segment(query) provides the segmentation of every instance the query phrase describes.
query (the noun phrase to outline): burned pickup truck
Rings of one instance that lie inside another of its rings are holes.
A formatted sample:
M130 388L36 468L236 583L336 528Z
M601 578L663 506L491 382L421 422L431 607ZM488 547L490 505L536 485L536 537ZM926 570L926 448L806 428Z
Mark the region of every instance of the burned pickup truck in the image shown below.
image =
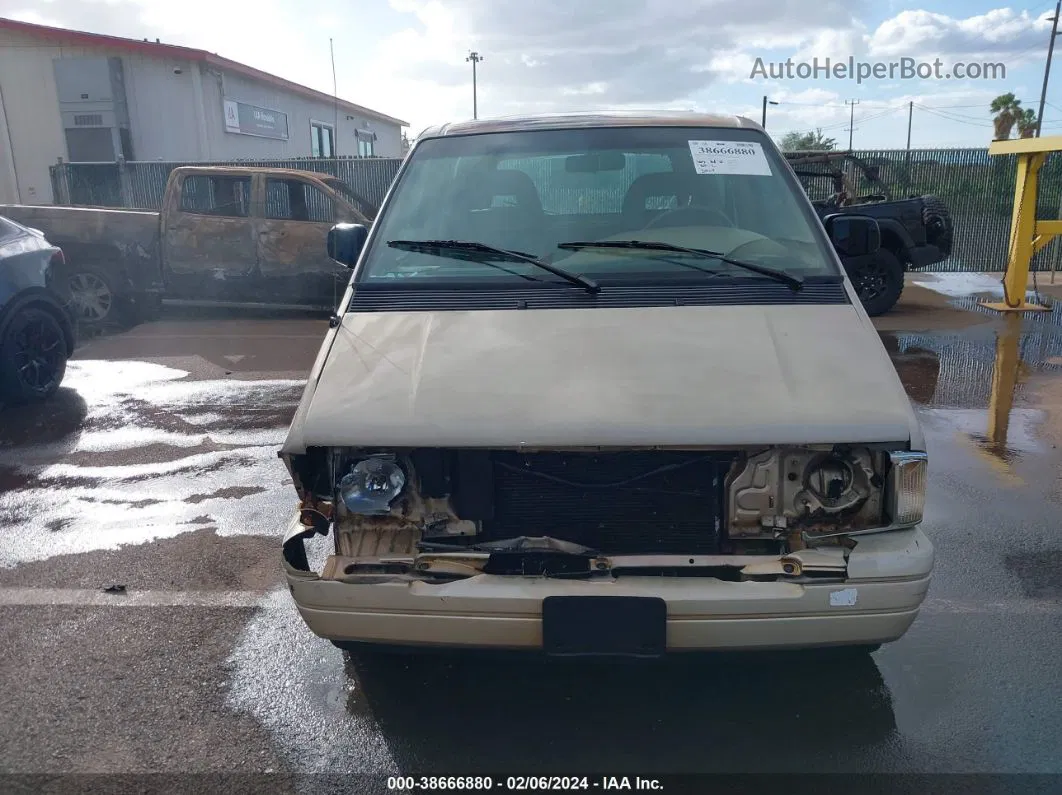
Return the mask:
M848 212L877 219L881 232L881 247L875 254L856 258L842 256L842 262L868 314L874 317L888 312L898 301L903 289L905 271L924 268L947 259L952 251L954 229L952 218L943 201L934 195L911 196L901 199L893 198L881 176L879 168L850 153L843 152L787 152L786 156L821 218Z
M163 297L196 301L294 304L331 309L342 292L350 273L327 257L325 241L334 222L370 223L376 208L342 181L326 174L286 169L188 166L174 169L169 178L160 211L60 206L0 205L0 214L40 231L66 254L66 264L55 283L83 324L138 323L153 316Z

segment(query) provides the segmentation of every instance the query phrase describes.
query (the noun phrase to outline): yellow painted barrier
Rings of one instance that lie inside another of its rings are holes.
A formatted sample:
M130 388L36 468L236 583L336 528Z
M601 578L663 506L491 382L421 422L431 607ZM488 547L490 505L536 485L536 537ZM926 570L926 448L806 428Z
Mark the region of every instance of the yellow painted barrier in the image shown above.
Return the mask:
M1014 454L1008 443L1008 438L1017 387L1026 372L1020 353L1020 344L1023 319L1013 314L1006 317L1004 327L997 332L997 337L987 416L987 433L983 436L972 432L967 438L973 450L1009 484L1018 485L1022 481L1013 468Z
M982 302L985 307L1004 312L1047 311L1047 307L1029 303L1025 299L1032 257L1054 238L1062 233L1062 220L1037 221L1036 216L1039 172L1049 153L1062 151L1062 136L995 141L989 145L989 155L1017 155L1016 183L1007 268L1003 283L1005 293L1004 302Z

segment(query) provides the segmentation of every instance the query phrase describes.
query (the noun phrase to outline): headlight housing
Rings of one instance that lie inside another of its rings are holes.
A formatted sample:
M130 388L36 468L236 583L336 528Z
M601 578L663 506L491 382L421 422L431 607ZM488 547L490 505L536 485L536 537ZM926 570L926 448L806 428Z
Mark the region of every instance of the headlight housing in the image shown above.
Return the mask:
M391 504L401 493L406 483L406 476L393 455L378 455L366 458L353 465L348 473L339 481L338 488L339 496L347 510L352 513L366 515L377 515L390 513Z
M926 453L918 452L889 452L890 466L887 488L887 507L892 524L906 525L919 523L923 517L925 503L928 469L928 457Z
M832 515L855 509L867 499L871 492L870 479L872 471L868 474L864 467L870 465L852 457L834 453L830 453L811 460L804 472L803 480L805 491L797 495L796 500L810 511Z

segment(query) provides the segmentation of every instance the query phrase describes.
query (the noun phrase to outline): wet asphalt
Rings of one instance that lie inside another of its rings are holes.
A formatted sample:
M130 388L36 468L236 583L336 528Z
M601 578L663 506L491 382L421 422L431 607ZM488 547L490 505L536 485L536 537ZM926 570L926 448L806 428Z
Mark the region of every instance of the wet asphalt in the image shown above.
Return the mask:
M866 659L840 661L812 655L701 658L640 665L548 664L526 658L346 656L305 629L280 581L277 535L295 494L276 453L327 324L317 316L172 312L158 322L88 340L77 352L59 396L44 406L0 409L0 678L5 696L0 731L0 774L224 773L271 774L268 790L307 791L321 773L734 772L1062 773L1062 350L1062 304L1049 313L1001 318L960 297L950 307L969 313L961 327L928 332L891 330L881 335L922 420L930 451L931 476L925 530L937 547L937 567L929 600L909 634Z

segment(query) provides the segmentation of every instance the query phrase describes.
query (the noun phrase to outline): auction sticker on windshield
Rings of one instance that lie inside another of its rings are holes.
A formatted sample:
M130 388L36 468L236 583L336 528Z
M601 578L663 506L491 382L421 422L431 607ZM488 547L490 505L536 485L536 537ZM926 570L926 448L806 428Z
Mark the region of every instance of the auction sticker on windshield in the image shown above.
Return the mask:
M756 142L712 141L691 141L689 145L697 174L753 175L762 176L772 176L771 169L760 143Z

